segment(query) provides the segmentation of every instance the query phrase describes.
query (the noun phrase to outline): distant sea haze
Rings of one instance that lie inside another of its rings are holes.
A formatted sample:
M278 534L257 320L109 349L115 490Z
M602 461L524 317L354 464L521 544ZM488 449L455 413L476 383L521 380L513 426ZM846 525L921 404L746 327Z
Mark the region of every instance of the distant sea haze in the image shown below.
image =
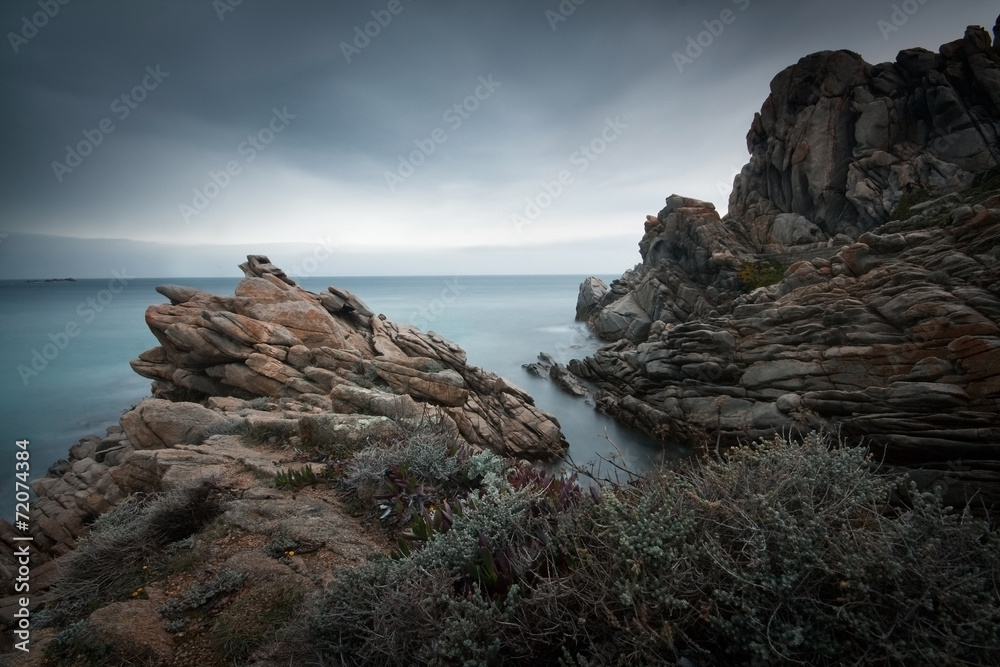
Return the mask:
M89 434L103 435L108 426L116 423L122 412L149 395L150 382L131 371L128 361L158 344L143 320L147 306L167 302L154 288L165 283L187 285L220 295L231 295L239 278L135 279L123 274L108 279L49 282L0 281L0 319L3 323L0 369L6 379L0 385L0 402L5 406L3 423L4 451L12 458L15 440L30 439L32 450L32 478L40 477L82 437ZM353 291L376 312L438 333L465 348L471 363L500 374L531 393L540 407L556 415L570 444L570 456L580 464L617 454L609 439L615 443L632 466L647 467L661 455L661 450L644 437L618 426L582 401L562 393L549 382L529 375L521 367L545 351L562 362L588 355L600 344L574 318L577 289L584 276L424 276L420 277L304 278L301 286L316 292L332 284ZM13 508L13 482L3 482L4 507Z

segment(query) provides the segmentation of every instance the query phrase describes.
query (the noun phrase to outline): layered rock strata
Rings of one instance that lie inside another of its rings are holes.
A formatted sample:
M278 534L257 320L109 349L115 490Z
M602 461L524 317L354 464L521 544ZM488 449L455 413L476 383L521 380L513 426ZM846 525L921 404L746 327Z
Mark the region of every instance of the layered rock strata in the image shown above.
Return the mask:
M712 204L674 195L657 216L648 216L640 247L642 262L607 287L594 277L582 283L576 314L611 344L569 368L599 387L598 407L628 424L662 439L723 446L780 432L822 428L838 430L850 441L869 443L888 462L926 467L928 481L947 487L956 503L978 491L994 503L1000 500L1000 232L1000 184L995 177L1000 116L1000 56L984 29L970 26L963 39L944 45L938 54L916 48L900 52L896 62L871 67L849 51L809 55L774 78L769 96L748 135L750 162L736 179L727 217L721 218Z
M851 51L826 51L809 55L777 75L770 84L771 93L754 119L746 140L751 158L736 179L729 206L730 215L744 226L757 250L828 240L841 234L854 238L883 224L907 195L926 191L943 194L969 187L976 174L1000 165L1000 50L983 28L971 25L963 37L940 47L937 53L921 48L901 50L894 62L871 65Z
M154 380L152 396L126 412L104 437L89 436L70 449L69 460L55 464L46 477L31 482L36 494L29 521L37 565L71 552L92 521L131 494L155 492L228 469L236 462L273 476L277 464L218 434L267 432L296 447L359 447L373 440L390 441L415 428L428 426L457 435L472 445L518 459L554 459L564 455L567 444L556 419L535 406L532 397L506 380L466 362L464 350L435 334L392 322L374 313L352 293L332 287L318 295L302 289L263 256L251 256L241 267L246 275L232 297L221 297L190 288L167 285L157 288L171 303L148 307L145 320L161 344L131 363L137 373ZM0 556L13 554L19 533L8 523L0 520ZM0 576L13 577L12 558L0 558ZM34 572L45 582L45 569Z
M298 287L265 257L251 256L241 267L247 277L237 285L234 297L220 297L184 287L162 286L157 289L172 303L149 307L145 320L160 344L131 363L136 372L153 380L153 396L172 397L182 390L204 396L308 398L312 403L340 412L381 411L387 395L411 397L420 413L451 420L468 443L514 457L556 458L568 447L555 418L537 408L529 395L500 376L467 364L464 350L441 337L377 315L351 293L332 287L318 295Z

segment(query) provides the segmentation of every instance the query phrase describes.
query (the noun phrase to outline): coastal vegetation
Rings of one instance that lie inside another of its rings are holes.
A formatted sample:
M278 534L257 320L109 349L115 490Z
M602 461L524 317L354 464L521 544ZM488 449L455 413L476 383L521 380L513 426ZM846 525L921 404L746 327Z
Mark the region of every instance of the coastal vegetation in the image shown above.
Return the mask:
M589 490L574 478L557 478L520 469L483 477L478 489L436 499L410 515L409 550L342 572L298 631L308 647L336 664L561 664L565 665L664 664L686 658L694 664L836 664L845 658L868 664L973 663L1000 657L999 540L986 523L942 505L939 496L918 492L902 478L875 474L864 449L841 447L830 437L812 434L799 443L780 438L733 449L723 457L642 476L635 483ZM425 450L420 482L444 487L453 476L427 466Z
M761 287L768 287L775 284L781 280L785 272L785 268L778 263L772 262L747 262L743 263L737 275L741 286L746 293Z
M363 522L379 523L397 546L354 567L341 568L326 587L303 590L279 581L253 581L222 568L213 580L191 587L158 610L172 633L203 627L221 660L243 659L264 646L271 656L304 664L392 665L647 664L839 664L845 656L864 664L983 664L1000 658L1000 538L987 522L942 504L940 496L919 492L902 476L879 474L865 450L814 432L801 440L777 438L734 448L724 455L633 476L631 483L597 485L578 475L558 476L470 448L440 429L422 427L391 441L373 442L331 467L337 475L298 477L297 482L351 503ZM211 520L221 509L209 484L125 504L101 518L71 559L71 574L59 587L61 603L48 613L66 627L48 647L53 664L129 664L126 648L101 646L75 622L98 604L129 599L144 582L164 575L172 554L213 529ZM287 564L300 543L277 535L266 553ZM163 517L171 517L180 527L165 531ZM111 576L113 572L136 572L137 578Z

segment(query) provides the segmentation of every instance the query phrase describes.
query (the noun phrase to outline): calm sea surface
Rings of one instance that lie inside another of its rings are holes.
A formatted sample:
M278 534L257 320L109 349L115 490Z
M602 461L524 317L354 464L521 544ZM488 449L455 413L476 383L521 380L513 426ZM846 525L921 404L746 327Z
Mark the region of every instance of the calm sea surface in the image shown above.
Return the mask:
M15 440L30 439L32 478L43 476L47 468L83 436L93 433L103 435L106 427L117 422L122 412L149 394L150 381L133 373L128 362L157 343L143 321L146 306L167 301L153 289L163 283L181 284L229 296L240 279L236 278L133 279L124 287L107 279L44 283L0 280L0 404L2 408L0 463L1 517L13 518ZM533 395L539 407L556 415L570 444L570 456L580 464L614 452L605 435L616 443L631 466L646 467L665 454L644 436L625 430L581 401L565 395L548 382L529 375L521 366L544 351L563 362L587 355L599 345L574 318L577 291L582 276L462 276L456 277L379 277L306 278L299 281L304 288L319 292L331 284L353 291L376 312L441 334L467 350L469 362L504 376Z

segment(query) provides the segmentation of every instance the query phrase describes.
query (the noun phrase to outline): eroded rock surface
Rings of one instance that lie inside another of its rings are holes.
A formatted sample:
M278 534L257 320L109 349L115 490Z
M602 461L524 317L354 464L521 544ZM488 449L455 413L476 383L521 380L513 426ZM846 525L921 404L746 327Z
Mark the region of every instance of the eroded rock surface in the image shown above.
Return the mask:
M131 363L134 371L153 380L153 395L125 413L104 437L88 436L69 449L69 458L53 465L48 475L31 481L38 498L32 502L29 524L32 541L32 606L45 603L41 592L58 575L58 563L88 533L91 522L132 494L176 489L210 477L242 496L232 506L252 505L259 516L294 517L318 512L260 483L298 460L293 453L337 449L353 451L374 442L391 442L424 427L517 459L554 459L564 454L567 444L554 417L538 409L529 395L500 376L467 364L464 350L438 336L376 316L358 297L336 287L318 295L300 288L264 256L250 256L242 267L247 276L229 298L168 284L157 288L171 303L149 307L145 320L161 344ZM0 577L11 582L17 574L15 551L24 535L0 520ZM248 447L241 437L254 434L286 447L294 455L289 459ZM334 532L346 520L341 512L332 510L327 522L308 529L316 537ZM326 550L345 550L346 541L330 539ZM362 558L368 543L341 556ZM150 638L149 655L159 654L158 637ZM16 599L0 598L0 609L16 606ZM114 625L94 618L95 628Z
M560 456L567 446L555 418L537 408L529 395L504 379L467 363L464 350L438 336L376 315L357 297L334 286L319 295L300 288L263 256L252 256L241 266L247 277L237 285L234 297L220 297L189 289L170 286L158 288L172 303L149 307L145 320L161 345L144 353L131 364L136 373L154 380L154 397L176 397L180 390L211 396L296 398L308 394L322 399L336 393L342 408L345 390L364 390L373 397L367 402L378 409L380 395L408 396L419 404L421 413L433 413L453 421L464 439L471 444L515 457L552 458ZM145 443L156 436L155 430L138 423L154 406L143 404L141 414L131 418Z
M883 224L907 194L924 191L941 194L969 187L976 174L997 166L1000 155L1000 55L983 27L970 26L963 37L940 47L938 54L921 48L901 50L894 62L871 65L851 51L827 51L811 54L777 75L771 82L771 93L754 119L747 140L750 160L736 179L728 210L741 220L758 250L826 240L843 234L854 238Z
M779 74L747 137L751 160L736 180L727 216L721 219L712 204L672 195L657 216L648 216L640 246L641 263L608 286L591 277L581 286L576 315L610 343L588 359L572 361L569 369L599 386L598 407L625 423L662 439L724 446L774 433L821 428L838 430L851 441L868 443L890 463L924 466L922 481L949 488L956 503L977 492L992 505L1000 500L1000 192L996 177L1000 123L1000 56L983 28L970 27L963 38L942 47L938 54L916 49L901 51L895 63L870 66L848 51L815 53Z

